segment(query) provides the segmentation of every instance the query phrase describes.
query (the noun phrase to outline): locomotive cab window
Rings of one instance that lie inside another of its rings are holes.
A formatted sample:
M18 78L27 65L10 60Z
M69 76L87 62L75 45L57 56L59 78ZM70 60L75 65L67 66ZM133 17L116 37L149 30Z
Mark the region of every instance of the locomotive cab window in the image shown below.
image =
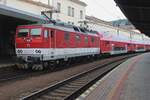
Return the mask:
M27 37L29 32L29 29L19 29L18 32L18 37Z
M40 37L41 35L41 30L42 32L41 28L33 28L35 29L31 29L31 31L30 35L36 37Z

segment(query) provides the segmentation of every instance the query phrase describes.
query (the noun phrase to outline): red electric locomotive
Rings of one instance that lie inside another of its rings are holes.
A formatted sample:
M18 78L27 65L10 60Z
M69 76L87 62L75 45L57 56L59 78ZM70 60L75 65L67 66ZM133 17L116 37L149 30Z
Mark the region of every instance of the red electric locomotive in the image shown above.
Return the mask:
M48 24L34 25L30 25L18 26L16 34L16 53L23 67L23 68L42 69L52 63L58 63L62 61L66 61L69 59L78 57L99 55L100 51L100 38L99 33L98 35L96 31L89 31L83 28L78 27L69 25L59 24L55 23L57 24Z

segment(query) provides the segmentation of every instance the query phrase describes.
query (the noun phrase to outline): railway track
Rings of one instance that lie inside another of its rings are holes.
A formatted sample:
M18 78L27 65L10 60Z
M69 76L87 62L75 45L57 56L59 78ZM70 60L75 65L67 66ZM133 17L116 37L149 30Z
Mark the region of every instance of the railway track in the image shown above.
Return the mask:
M19 70L14 66L10 67L12 66L9 67L0 69L0 85L4 83L5 82L7 82L17 80L24 79L29 77L41 75L50 73L51 72L53 71L49 70L39 71L25 70ZM61 68L57 68L53 70L54 72L58 70L62 70L63 68L62 66ZM76 66L79 64L72 64L69 66ZM103 58L106 59L111 59L109 58L105 57L107 58ZM84 62L80 64L85 64L85 62Z
M136 55L127 55L123 57L118 57L113 59L106 63L104 63L101 65L100 65L97 67L84 72L62 81L55 84L47 87L38 91L38 92L33 93L25 97L21 98L21 100L53 100L73 100L78 97L78 96L92 85L97 81L100 79L109 72L117 66L121 64L121 63L125 61L129 58L134 56Z
M23 70L19 70L14 67L16 66L12 67L14 66L7 68L3 70L0 70L0 84L4 83L5 82L9 81L13 80L11 81L23 78L30 77L34 75L35 75L36 72L33 72L29 70L28 71L26 70L27 71Z

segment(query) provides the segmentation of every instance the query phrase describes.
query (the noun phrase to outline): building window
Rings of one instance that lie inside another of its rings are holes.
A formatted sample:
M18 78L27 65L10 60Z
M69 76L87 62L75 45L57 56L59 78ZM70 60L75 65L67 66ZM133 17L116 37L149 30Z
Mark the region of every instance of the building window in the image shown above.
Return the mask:
M83 12L84 11L80 10L80 19L83 19Z
M71 16L71 7L69 5L68 10L68 16Z
M58 12L61 12L61 4L59 3L57 3L57 8Z
M32 1L44 4L49 5L50 3L50 1L48 0L30 0L28 1Z
M68 24L71 24L70 20L69 22L68 20Z
M76 9L72 8L72 17L74 17L74 14L75 10Z
M74 17L75 15L75 9L69 6L68 9L68 16Z

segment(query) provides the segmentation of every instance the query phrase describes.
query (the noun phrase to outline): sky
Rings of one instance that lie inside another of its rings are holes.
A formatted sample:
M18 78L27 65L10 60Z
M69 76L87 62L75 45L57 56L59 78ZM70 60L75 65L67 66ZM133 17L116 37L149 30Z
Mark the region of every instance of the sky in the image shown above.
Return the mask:
M126 18L122 12L121 12L120 8L116 6L116 4L114 0L80 0L84 2L88 5L86 8L86 14L90 16L94 16L100 19L107 21L111 21L119 19L124 19ZM45 3L48 3L48 0L33 0L36 1L41 1Z
M111 21L119 19L124 19L126 18L122 12L121 12L120 8L116 6L116 4L114 0L80 0L86 3L88 5L86 9L86 14L90 16L94 16L100 19L107 21Z

